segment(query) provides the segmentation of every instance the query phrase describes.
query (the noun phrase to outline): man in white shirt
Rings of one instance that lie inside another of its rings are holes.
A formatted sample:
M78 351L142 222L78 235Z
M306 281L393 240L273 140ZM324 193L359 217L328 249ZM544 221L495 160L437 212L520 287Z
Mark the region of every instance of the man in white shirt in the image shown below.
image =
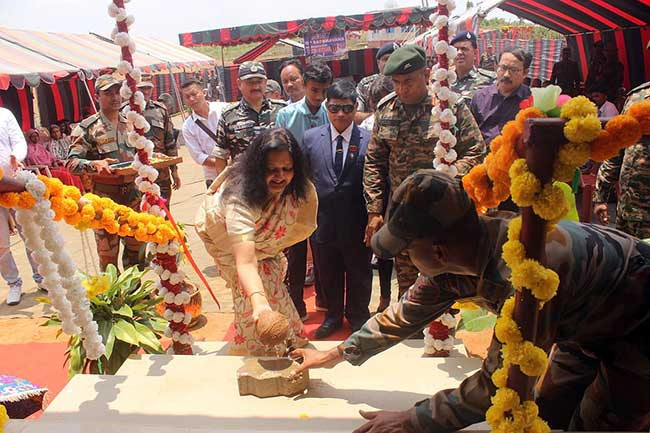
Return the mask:
M3 173L3 177L13 177L27 154L27 145L23 134L12 112L0 106L0 167ZM22 296L22 280L10 249L10 238L9 217L14 214L14 210L0 207L0 273L9 286L9 292L5 303L11 306L19 304ZM33 273L33 279L40 288L42 277L38 272L36 263L33 261L30 250L26 250Z
M607 100L608 93L606 88L602 85L594 85L588 92L589 99L598 107L598 117L604 118L608 118L613 117L619 114L619 112L615 105L611 102Z
M184 103L192 109L192 113L184 122L182 132L185 143L192 159L203 168L206 185L208 188L217 176L216 157L211 155L216 143L216 135L217 127L222 111L229 104L224 102L207 102L206 93L199 81L195 79L190 79L182 84L181 91Z

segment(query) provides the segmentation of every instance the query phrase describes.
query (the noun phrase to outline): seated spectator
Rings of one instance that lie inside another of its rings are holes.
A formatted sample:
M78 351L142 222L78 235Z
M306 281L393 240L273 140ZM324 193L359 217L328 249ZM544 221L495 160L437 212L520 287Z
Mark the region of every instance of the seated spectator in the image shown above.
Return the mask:
M27 142L27 155L23 163L29 168L32 167L38 169L44 169L45 173L40 174L45 174L49 171L52 177L59 178L64 184L75 186L81 190L83 190L81 179L77 176L72 175L63 165L61 160L55 157L43 144L38 131L34 129L30 129L26 134Z
M598 108L598 116L607 118L609 117L613 117L619 114L619 111L615 105L611 102L607 100L608 93L606 88L602 85L596 85L587 92L589 98Z
M59 160L63 160L67 159L68 152L71 144L69 136L63 136L60 126L56 124L52 124L50 127L50 134L51 140L49 144L50 145L45 147Z

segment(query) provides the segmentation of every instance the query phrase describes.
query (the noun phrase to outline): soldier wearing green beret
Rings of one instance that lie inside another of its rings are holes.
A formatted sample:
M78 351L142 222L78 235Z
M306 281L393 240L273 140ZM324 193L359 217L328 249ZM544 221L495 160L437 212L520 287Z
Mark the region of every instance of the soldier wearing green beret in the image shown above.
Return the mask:
M376 118L366 157L364 176L364 187L369 217L365 240L369 243L371 236L383 225L383 218L385 194L389 186L397 186L408 176L418 169L431 168L434 157L434 148L438 139L434 131L435 121L430 114L434 104L434 94L428 87L430 71L426 66L426 52L418 45L407 45L394 51L384 67L384 75L391 76L396 90L380 101L377 107ZM479 129L468 107L462 100L452 107L458 122L453 130L457 140L455 148L458 155L455 165L459 176L466 174L473 166L481 163L485 155L485 146ZM405 252L395 258L400 297L415 281L419 272Z

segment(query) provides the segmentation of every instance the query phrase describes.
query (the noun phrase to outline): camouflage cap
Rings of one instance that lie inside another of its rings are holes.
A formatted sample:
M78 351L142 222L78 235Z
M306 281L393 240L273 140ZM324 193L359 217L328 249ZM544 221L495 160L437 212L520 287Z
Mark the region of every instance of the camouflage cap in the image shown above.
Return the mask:
M471 32L465 31L457 33L449 43L450 45L454 45L454 44L459 42L470 41L473 47L477 49L477 39L475 34Z
M267 82L266 87L266 91L267 93L271 93L276 91L281 93L282 91L280 84L275 80L269 79Z
M142 74L141 75L141 79L139 83L137 85L138 88L148 87L152 87L153 89L154 85L152 79L152 75L148 73L144 73Z
M412 240L424 238L431 239L433 244L445 243L448 239L457 237L453 234L468 229L468 224L478 220L474 205L458 180L447 175L432 169L419 170L410 176L396 189L392 195L388 222L372 237L371 243L373 251L378 257L385 258L394 257L407 247Z
M106 90L116 85L121 85L122 82L116 78L111 74L104 74L97 78L95 85L96 91Z
M383 74L388 76L393 75L407 74L424 68L426 65L426 54L423 48L417 45L410 44L399 48L392 53L389 58L384 67Z
M246 61L240 65L239 69L238 74L239 79L244 80L255 78L267 78L264 66L261 62L253 61Z

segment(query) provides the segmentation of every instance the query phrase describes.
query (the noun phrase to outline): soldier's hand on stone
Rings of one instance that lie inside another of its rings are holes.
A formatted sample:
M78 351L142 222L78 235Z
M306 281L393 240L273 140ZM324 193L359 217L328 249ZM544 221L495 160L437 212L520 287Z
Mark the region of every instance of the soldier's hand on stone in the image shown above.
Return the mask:
M600 223L604 225L608 225L609 223L608 206L606 203L596 203L594 207L594 213L598 218Z
M382 227L383 223L383 216L378 213L368 213L368 223L365 232L364 241L366 246L370 247L371 237Z
M118 163L118 160L113 158L104 158L106 159L91 161L90 166L99 174L112 174L112 169L110 168L110 164Z
M410 421L410 411L366 411L360 410L359 412L362 417L369 421L352 432L354 433L416 433Z
M291 372L291 376L295 376L306 370L314 368L332 368L344 360L337 347L327 351L319 351L321 350L302 348L293 350L289 355L290 359L297 360L302 358L303 360L296 369Z

